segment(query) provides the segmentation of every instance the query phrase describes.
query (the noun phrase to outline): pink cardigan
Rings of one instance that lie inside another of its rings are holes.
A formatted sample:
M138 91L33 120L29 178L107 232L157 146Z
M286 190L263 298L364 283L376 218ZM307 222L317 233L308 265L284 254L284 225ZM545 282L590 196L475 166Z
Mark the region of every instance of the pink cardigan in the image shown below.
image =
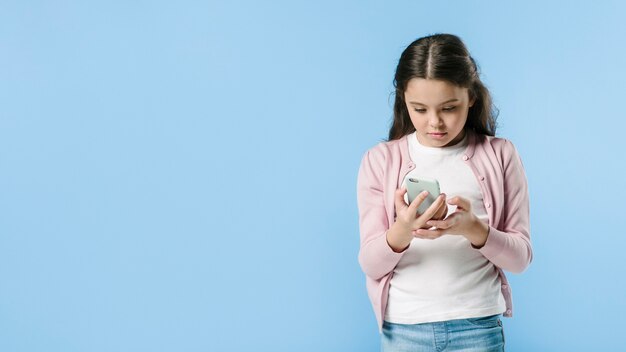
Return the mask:
M506 310L503 315L507 317L512 317L512 301L511 290L503 270L519 273L525 270L532 260L532 248L530 240L529 207L529 199L527 182L522 162L513 144L506 139L482 135L471 132L469 136L469 144L462 157L471 169L479 182L489 220L489 234L485 245L478 250L497 267L501 280L501 289L506 302ZM382 325L388 297L389 284L395 267L405 252L397 253L392 250L386 240L386 232L395 221L394 191L400 187L405 175L416 167L409 155L407 135L399 139L380 143L364 153L359 170L357 184L357 199L359 215L360 243L358 261L366 277L367 292L376 316L380 333L382 333Z

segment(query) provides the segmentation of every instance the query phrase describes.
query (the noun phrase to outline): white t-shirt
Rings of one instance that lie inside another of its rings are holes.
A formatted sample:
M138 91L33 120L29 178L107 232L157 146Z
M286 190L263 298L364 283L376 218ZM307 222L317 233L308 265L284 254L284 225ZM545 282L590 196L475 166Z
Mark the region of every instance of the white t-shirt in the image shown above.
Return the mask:
M477 250L472 247L469 241L459 234L446 234L434 240L414 238L396 267L390 283L388 302L384 320L394 323L411 324L484 316L502 313L506 310L505 301L502 295L500 281L496 267ZM443 148L425 146L420 144L414 131L408 138L410 156L417 167L406 175L404 185L407 177L421 177L439 180L441 192L446 194L448 199L455 196L460 196L470 200L473 212L481 221L488 222L488 216L484 206L482 194L476 177L468 165L463 161L462 156L468 142L467 133L464 139L455 145ZM456 210L455 206L448 205L448 216Z

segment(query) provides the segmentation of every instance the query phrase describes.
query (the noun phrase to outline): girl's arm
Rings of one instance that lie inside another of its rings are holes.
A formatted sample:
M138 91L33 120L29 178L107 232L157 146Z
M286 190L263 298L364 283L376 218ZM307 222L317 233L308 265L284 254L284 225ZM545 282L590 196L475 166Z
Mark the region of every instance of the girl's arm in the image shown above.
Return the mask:
M383 187L383 169L384 157L374 150L370 150L363 156L358 174L357 187L357 199L359 215L360 247L358 260L363 272L374 280L378 280L393 270L405 252L394 252L387 241L387 232L390 228L385 205Z
M505 140L502 152L504 179L504 202L502 226L496 227L490 224L487 240L479 250L485 257L499 267L510 272L519 273L524 271L532 260L533 254L530 240L529 205L529 198L527 181L521 159L514 146L510 141Z

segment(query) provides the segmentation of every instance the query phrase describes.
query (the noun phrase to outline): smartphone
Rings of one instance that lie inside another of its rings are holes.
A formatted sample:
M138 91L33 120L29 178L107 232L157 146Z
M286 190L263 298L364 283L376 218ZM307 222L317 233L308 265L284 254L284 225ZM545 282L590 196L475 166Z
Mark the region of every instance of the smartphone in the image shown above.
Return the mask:
M420 178L408 178L405 185L406 189L407 187L408 201L409 205L421 192L425 190L429 192L429 194L425 200L419 205L417 212L422 215L434 202L440 194L440 188L439 183L436 179Z

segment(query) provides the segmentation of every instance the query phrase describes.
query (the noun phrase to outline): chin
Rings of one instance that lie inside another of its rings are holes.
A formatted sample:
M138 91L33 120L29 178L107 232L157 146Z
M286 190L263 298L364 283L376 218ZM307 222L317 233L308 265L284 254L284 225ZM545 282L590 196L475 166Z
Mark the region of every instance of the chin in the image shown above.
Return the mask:
M441 146L444 147L448 147L453 144L452 141L453 140L448 140L450 141L442 142L441 141Z

